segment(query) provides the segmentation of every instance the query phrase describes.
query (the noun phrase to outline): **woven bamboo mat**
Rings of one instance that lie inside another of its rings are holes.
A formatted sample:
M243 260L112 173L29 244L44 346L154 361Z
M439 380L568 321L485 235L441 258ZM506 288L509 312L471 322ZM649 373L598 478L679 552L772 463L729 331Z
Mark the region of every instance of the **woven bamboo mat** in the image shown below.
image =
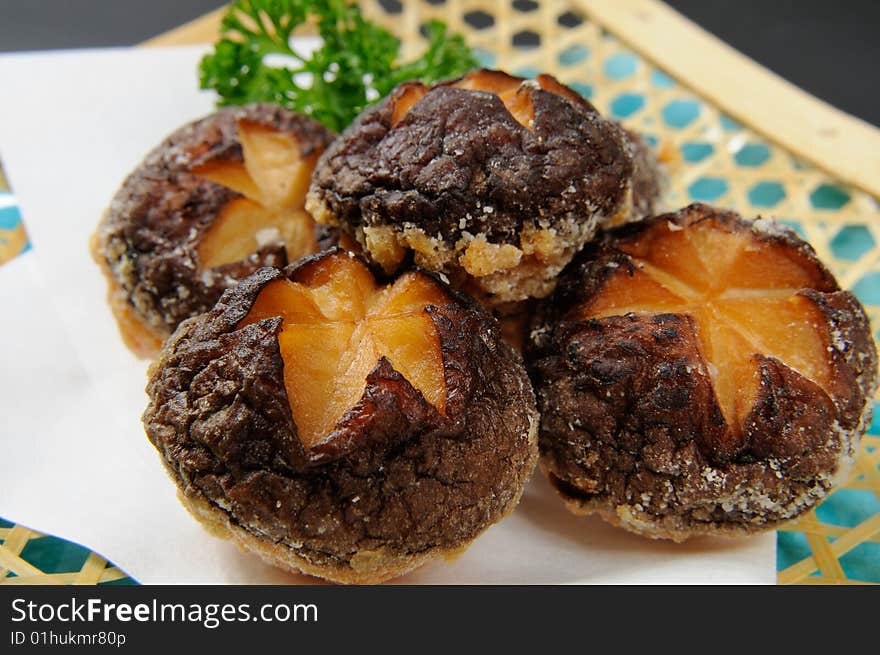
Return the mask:
M549 71L590 99L604 113L643 133L655 145L672 170L672 185L665 203L672 209L697 200L733 208L746 216L773 215L807 238L845 287L854 291L865 305L876 329L880 323L880 203L863 188L877 190L875 144L880 145L880 133L777 81L760 67L712 42L706 34L653 0L626 0L615 3L597 0L518 0L503 3L457 0L411 2L368 0L362 3L365 13L400 36L407 54L421 48L420 26L433 17L444 20L478 50L482 64L526 76ZM880 582L880 421L877 417L863 443L852 479L813 511L778 532L778 579L779 583L834 584ZM38 536L18 526L0 529L0 577L4 568L15 576L8 581L98 582L119 579L125 575L91 554L74 573L46 573L27 561L26 545ZM152 44L212 42L220 14L216 13L156 40ZM748 98L752 79L763 94L761 116L752 114ZM652 21L665 32L650 31ZM660 48L665 33L669 49ZM700 48L687 52L688 43Z
M0 584L59 585L134 584L123 572L98 555L81 546L50 536L43 535L27 528L0 520Z
M28 249L28 239L14 197L11 192L0 163L0 264Z

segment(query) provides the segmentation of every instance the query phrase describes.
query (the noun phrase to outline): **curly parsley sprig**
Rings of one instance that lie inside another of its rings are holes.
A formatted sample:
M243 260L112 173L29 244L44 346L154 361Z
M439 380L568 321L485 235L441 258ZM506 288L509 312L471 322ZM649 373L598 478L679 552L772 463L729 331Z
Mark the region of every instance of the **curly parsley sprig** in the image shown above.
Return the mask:
M218 105L234 105L252 102L274 102L313 117L333 131L341 131L368 105L387 95L397 83L416 78L427 84L461 75L477 65L476 59L460 35L449 35L443 22L433 21L426 26L427 48L420 58L404 64L396 64L401 42L389 32L364 18L356 4L348 0L238 0L231 4L221 23L221 35L212 53L205 56L200 63L200 84L202 89L213 89L219 96ZM308 21L314 21L323 44L311 54L300 53L291 47L291 37L296 29Z

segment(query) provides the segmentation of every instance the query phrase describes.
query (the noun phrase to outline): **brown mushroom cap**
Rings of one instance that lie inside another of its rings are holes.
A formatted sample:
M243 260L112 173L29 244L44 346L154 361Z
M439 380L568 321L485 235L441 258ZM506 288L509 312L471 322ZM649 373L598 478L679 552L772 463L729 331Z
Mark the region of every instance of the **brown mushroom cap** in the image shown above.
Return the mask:
M630 211L633 164L629 146L619 126L602 118L586 100L548 75L531 82L496 71L475 71L459 80L427 88L419 83L403 83L381 102L365 111L319 159L306 204L318 222L338 226L356 237L370 257L390 273L410 262L448 275L455 286L466 288L488 306L548 295L558 273L600 225Z
M660 200L669 183L668 174L652 148L643 136L631 130L624 129L633 162L632 197L632 210L629 214L629 218L642 218L654 215L660 211Z
M315 266L334 257L357 258L335 249L303 260L283 270L263 268L226 292L212 311L182 323L165 345L151 371L144 423L147 433L180 490L183 501L196 517L277 565L340 582L376 582L402 574L432 558L460 550L486 528L512 510L537 459L535 399L520 357L501 339L497 323L471 302L423 272L411 273L433 284L449 301L441 306L428 305L424 312L438 338L445 392L444 401L430 400L383 355L369 371L361 398L339 419L328 438L300 434L294 416L303 415L291 399L301 374L284 369L302 365L283 353L279 342L287 321L296 329L298 317L265 317L257 305L262 292L281 280L313 285Z
M742 534L770 528L809 509L847 475L870 416L877 383L877 356L867 316L855 296L841 289L807 244L791 231L767 220L750 221L704 205L693 206L613 230L585 248L564 272L554 295L542 304L533 323L526 354L542 418L539 442L543 466L571 511L597 514L630 530L650 536L682 540L697 534Z
M278 238L278 231L253 229L253 251L243 257L226 243L238 237L238 220L261 222L265 207L248 196L264 191L260 184L299 195L299 210L294 197L291 209L301 211L305 190L279 184L277 179L253 180L245 170L253 163L245 161L241 136L242 124L248 129L255 150L274 139L279 141L278 151L293 145L291 161L257 163L287 171L304 161L307 169L300 172L307 177L318 155L332 141L332 135L317 122L268 103L225 108L178 129L149 154L119 189L93 237L93 255L108 277L110 301L129 346L142 356L153 356L161 343L181 321L211 308L226 288L263 266L279 266L317 250L315 239L307 234L290 251ZM290 218L272 209L274 223ZM211 253L205 252L206 241L216 236ZM283 204L287 199L272 198L266 202Z

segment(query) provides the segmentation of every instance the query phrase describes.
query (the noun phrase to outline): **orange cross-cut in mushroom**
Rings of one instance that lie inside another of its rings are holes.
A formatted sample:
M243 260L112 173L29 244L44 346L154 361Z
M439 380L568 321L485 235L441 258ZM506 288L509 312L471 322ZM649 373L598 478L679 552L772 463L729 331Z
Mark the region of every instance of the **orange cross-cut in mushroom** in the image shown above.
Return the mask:
M304 201L313 168L320 153L316 151L303 158L299 146L293 137L252 121L240 120L237 125L244 161L219 159L208 161L195 168L193 173L238 192L243 196L226 204L199 242L198 253L202 267L209 268L242 260L259 249L263 241L280 240L285 244L290 261L317 251L313 220L304 210Z
M759 387L759 365L755 355L774 357L830 393L831 375L826 322L818 307L798 291L822 286L815 269L798 261L790 247L761 240L745 228L733 231L711 219L684 227L661 223L618 247L631 257L636 267L632 275L621 265L581 313L586 318L598 318L631 313L671 313L691 315L698 328L699 346L724 417L735 435L741 434L743 423L753 407Z
M308 449L322 442L333 430L340 420L364 395L367 377L382 356L443 415L446 407L446 384L438 332L426 310L426 306L442 306L450 301L446 294L429 276L415 272L406 273L391 285L380 287L362 261L340 252L312 262L295 273L297 281L277 280L266 286L239 327L270 317L282 316L284 325L278 339L284 366L284 378L293 417L302 443Z
M534 106L530 89L524 85L525 80L508 75L499 71L479 70L467 74L453 85L457 88L489 92L498 96L514 119L529 130L534 128ZM405 87L396 99L391 118L392 127L398 125L415 105L428 91L427 87L419 83L414 83ZM574 92L560 93L559 89L566 88L548 76L539 76L538 85L545 90L567 97ZM547 78L544 82L539 78Z
M396 99L393 110L391 120L392 126L397 126L409 112L412 108L427 92L427 88L424 84L418 83L413 83L406 86Z
M501 100L512 116L521 124L529 129L533 129L534 119L534 105L528 88L523 86L524 80L510 76L498 71L478 70L469 73L454 85L459 88L486 91L496 94Z

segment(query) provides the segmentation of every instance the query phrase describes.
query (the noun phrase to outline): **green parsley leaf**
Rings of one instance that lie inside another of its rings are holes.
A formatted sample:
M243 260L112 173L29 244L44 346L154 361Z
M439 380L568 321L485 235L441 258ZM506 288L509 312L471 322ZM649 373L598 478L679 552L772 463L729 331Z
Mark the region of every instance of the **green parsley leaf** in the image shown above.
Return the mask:
M388 94L398 83L408 80L419 80L426 84L459 76L478 65L476 59L460 35L449 36L443 23L434 20L426 26L427 48L420 58L404 64L396 64L401 42L388 31L364 18L355 3L348 0L238 0L231 4L221 23L221 35L212 53L205 56L200 63L200 87L217 92L219 105L234 105L252 102L273 102L311 116L332 130L340 132L367 106ZM315 23L323 44L312 54L297 53L291 46L291 37L296 29L308 21Z

